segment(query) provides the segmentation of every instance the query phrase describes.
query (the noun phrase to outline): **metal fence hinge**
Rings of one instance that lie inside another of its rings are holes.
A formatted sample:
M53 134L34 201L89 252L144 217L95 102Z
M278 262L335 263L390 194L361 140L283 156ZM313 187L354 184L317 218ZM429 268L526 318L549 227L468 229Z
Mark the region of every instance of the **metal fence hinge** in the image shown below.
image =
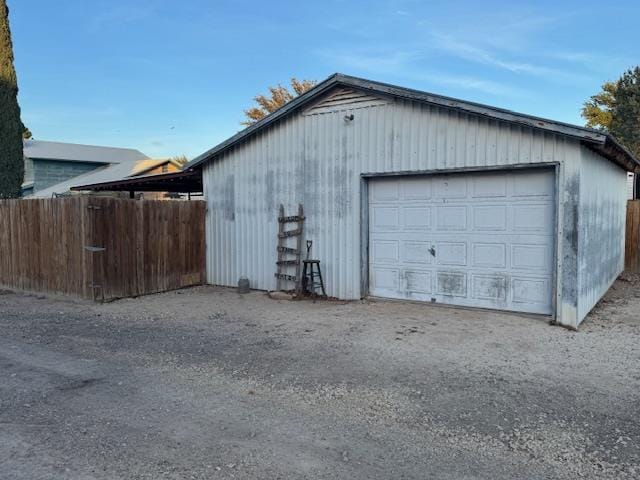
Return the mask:
M106 250L106 248L105 247L87 246L85 244L84 249L86 250L93 253L94 252L101 252Z

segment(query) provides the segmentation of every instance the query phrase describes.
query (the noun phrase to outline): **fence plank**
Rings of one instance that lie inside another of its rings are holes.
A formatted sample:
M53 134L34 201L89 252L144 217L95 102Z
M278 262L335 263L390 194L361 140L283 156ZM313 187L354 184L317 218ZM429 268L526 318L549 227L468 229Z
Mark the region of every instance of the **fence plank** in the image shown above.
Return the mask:
M632 200L628 202L627 209L626 233L625 262L625 269L630 272L640 272L640 200Z
M203 283L205 278L205 204L201 201L142 201L104 197L75 197L62 199L0 200L0 285L18 289L64 294L100 300L154 293ZM89 249L85 247L100 247L106 250Z

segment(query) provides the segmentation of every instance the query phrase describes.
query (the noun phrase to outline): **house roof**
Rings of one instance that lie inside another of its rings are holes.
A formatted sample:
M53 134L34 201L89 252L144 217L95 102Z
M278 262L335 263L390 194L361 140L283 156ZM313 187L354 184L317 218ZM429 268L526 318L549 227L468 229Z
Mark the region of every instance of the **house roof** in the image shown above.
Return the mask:
M246 140L258 132L305 106L336 86L351 87L387 97L398 98L435 105L445 108L516 124L573 138L578 140L601 155L629 171L640 173L640 162L612 136L601 131L515 112L508 110L453 98L336 73L281 108L192 160L185 168L191 169L211 160L232 147Z
M96 163L116 163L141 160L149 158L144 154L134 149L86 145L67 143L44 141L29 139L24 141L23 146L24 156L30 159L53 160Z
M172 163L179 167L178 163L171 159L144 159L136 161L127 161L120 163L107 165L87 173L77 176L44 189L35 192L28 198L49 198L53 196L66 194L76 187L84 185L91 185L100 183L117 181L142 175L152 169L168 163Z

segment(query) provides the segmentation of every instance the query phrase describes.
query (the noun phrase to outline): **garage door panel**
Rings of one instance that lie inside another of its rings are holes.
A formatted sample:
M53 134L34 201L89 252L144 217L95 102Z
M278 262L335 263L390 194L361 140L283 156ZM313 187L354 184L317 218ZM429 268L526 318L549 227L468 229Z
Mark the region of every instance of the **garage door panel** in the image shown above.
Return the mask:
M512 174L512 186L513 184L512 196L517 197L544 197L551 198L554 196L555 184L554 177L547 171L530 172L517 172Z
M437 271L437 293L444 296L466 297L467 293L467 277L464 272L446 271Z
M406 270L404 276L406 280L406 288L409 293L417 293L428 294L432 293L432 279L431 272L425 271Z
M463 231L467 229L467 206L436 206L437 218L437 231Z
M540 232L548 232L554 216L554 206L547 203L536 204L516 205L512 206L513 212L513 230L517 232L519 231Z
M380 202L399 201L399 181L395 179L393 180L387 180L373 184L370 190L370 195L372 202Z
M395 269L375 268L371 270L371 286L375 289L385 290L398 291L399 287L399 270Z
M456 175L444 176L433 177L433 181L435 185L435 195L437 199L462 199L467 197L467 177Z
M403 223L404 230L429 230L431 226L431 207L403 207L402 211Z
M400 228L399 215L400 209L399 207L395 207L373 206L373 225L376 231L397 230Z
M531 270L541 272L548 272L552 257L551 247L547 244L513 244L511 247L511 268L518 270Z
M441 241L436 243L436 257L438 265L465 266L467 265L467 244L464 242L457 242Z
M472 292L473 298L478 299L496 301L502 304L506 303L509 293L508 288L509 284L506 275L499 275L473 274L471 282L472 284Z
M472 245L472 267L481 269L484 268L497 268L502 269L506 268L507 254L507 247L505 243L480 243L474 242Z
M424 241L401 241L401 258L404 263L411 264L422 264L427 265L432 264L431 243Z
M472 224L475 231L490 231L503 232L507 230L508 206L506 205L483 205L481 206L472 206L472 212L473 220Z
M399 259L399 242L395 240L374 240L373 243L372 254L373 260L375 264L386 263L390 263L397 264Z
M529 304L546 305L551 292L549 279L543 278L518 277L511 278L512 293L512 301L523 304Z
M507 197L507 178L503 176L489 175L480 175L472 179L472 196L475 198L484 198Z
M552 312L552 295L555 234L554 173L547 171L481 173L371 180L370 189L379 193L370 197L370 294L379 296L547 314Z
M403 199L409 202L413 201L428 200L432 198L432 184L431 179L422 177L405 179L402 183L402 195Z

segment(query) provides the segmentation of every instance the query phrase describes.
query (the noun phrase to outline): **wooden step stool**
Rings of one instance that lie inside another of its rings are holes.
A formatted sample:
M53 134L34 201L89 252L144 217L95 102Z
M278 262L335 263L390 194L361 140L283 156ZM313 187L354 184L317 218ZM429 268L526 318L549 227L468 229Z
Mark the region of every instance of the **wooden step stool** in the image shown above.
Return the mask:
M303 294L307 294L313 297L319 297L317 292L318 288L321 290L323 299L327 297L322 276L320 265L320 260L311 259L303 260L302 287Z

